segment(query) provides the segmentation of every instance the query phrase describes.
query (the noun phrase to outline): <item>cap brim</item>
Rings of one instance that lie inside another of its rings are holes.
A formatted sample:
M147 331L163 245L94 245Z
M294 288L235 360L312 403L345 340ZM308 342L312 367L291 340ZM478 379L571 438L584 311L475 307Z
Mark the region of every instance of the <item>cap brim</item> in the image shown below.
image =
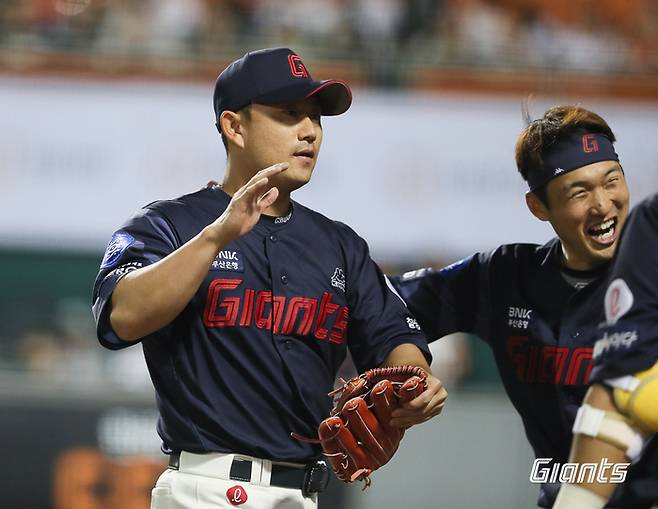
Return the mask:
M321 82L316 88L309 93L306 97L317 96L320 102L322 110L322 115L328 116L339 115L347 111L351 105L352 99L352 95L351 90L345 82L338 80L326 80Z
M265 104L276 104L300 101L313 96L317 96L321 106L321 114L325 116L333 116L342 114L349 109L352 101L352 93L347 83L339 80L325 80L323 81L307 81L277 90L276 91L256 98L251 102Z

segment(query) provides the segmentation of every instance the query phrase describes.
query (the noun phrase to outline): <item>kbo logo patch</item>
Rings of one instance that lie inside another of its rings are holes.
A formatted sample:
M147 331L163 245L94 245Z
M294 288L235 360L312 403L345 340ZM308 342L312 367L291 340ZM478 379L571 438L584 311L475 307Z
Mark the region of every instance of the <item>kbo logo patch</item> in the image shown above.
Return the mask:
M112 267L118 262L124 252L135 242L135 238L126 232L122 231L119 231L114 233L110 241L107 246L104 257L101 264L101 269Z

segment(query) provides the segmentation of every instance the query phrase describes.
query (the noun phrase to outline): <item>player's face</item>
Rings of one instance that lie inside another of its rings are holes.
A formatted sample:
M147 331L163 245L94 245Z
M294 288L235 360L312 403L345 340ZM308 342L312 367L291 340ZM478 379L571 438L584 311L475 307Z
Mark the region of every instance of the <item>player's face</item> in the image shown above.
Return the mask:
M598 267L610 260L614 254L619 236L628 213L629 194L624 175L619 164L614 161L602 161L585 166L550 181L547 187L548 207L544 207L544 212L561 241L566 261L567 267L577 270L590 270Z
M307 99L289 104L273 105L252 104L251 114L246 126L245 147L250 160L250 164L256 171L279 162L288 162L289 166L287 170L276 177L273 182L280 190L289 192L307 183L310 179L318 157L322 140L322 129L320 117L320 106L316 98L312 97Z

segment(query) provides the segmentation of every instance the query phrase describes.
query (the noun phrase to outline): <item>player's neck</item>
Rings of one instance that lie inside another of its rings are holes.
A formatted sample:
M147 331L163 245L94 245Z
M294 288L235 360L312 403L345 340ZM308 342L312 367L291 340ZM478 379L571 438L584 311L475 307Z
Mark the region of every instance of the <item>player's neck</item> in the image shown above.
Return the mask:
M252 176L247 176L245 172L236 171L236 165L231 163L230 157L226 166L224 177L221 184L223 191L227 194L232 197L235 193L239 189L247 183Z
M280 192L279 196L275 202L263 212L265 213L263 214L274 217L279 217L284 216L288 214L290 210L290 194Z

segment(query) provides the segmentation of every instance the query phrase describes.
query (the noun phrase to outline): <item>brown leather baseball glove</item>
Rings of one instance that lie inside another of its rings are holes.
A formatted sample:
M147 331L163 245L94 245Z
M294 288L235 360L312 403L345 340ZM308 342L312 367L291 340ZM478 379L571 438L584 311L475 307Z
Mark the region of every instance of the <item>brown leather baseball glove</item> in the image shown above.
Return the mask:
M293 433L294 438L320 443L337 477L346 482L365 480L364 489L370 485L370 474L388 462L397 450L405 429L389 426L393 411L422 393L426 388L427 373L421 368L413 366L399 366L393 367L372 369L344 383L343 387L331 393L337 398L330 416L321 422L318 429L319 439L306 439Z

